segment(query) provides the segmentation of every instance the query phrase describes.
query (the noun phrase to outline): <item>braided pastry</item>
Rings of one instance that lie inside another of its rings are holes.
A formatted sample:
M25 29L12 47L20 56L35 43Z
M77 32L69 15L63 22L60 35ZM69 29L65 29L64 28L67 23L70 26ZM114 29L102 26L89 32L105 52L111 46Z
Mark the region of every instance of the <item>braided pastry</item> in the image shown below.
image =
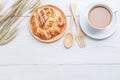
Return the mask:
M30 30L33 36L37 39L44 42L51 42L56 40L60 38L64 33L66 29L66 18L64 14L60 9L55 6L51 5L45 5L43 6L42 6L33 11L33 12L30 18Z

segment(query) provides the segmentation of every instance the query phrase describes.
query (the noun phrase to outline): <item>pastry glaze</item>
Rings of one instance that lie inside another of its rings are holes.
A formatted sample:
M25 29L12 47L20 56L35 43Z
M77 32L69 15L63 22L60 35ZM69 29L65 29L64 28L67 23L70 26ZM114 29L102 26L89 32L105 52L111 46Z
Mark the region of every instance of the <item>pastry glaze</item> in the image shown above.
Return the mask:
M35 38L44 42L51 42L56 40L60 38L64 33L66 29L66 18L64 14L60 9L55 6L51 5L45 5L43 6L42 6L33 11L33 12L30 18L30 30L32 34Z

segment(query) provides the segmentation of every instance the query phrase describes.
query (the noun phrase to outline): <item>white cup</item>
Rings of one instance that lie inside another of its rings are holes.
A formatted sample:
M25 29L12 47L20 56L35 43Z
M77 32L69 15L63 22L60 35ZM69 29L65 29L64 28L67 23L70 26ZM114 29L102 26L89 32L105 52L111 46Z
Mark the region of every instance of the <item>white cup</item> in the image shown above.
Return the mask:
M89 5L89 8L87 12L87 19L86 17L87 21L87 22L90 27L90 28L92 31L96 31L96 32L105 30L111 27L112 24L114 23L116 15L115 14L115 13L111 7L104 3L93 3L93 5L92 3L90 7ZM109 24L110 25L108 25L103 28L98 27L92 24L89 19L89 15L90 11L94 8L98 6L100 6L105 8L110 12L111 16L111 20ZM114 26L113 25L113 27L114 27Z

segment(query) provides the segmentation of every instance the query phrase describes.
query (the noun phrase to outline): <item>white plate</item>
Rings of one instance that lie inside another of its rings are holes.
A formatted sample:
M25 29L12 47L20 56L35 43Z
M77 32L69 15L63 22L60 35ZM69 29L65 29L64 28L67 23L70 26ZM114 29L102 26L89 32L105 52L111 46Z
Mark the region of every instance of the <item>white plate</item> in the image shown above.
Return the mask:
M88 7L87 7L81 12L80 17L80 22L81 28L86 35L94 39L104 39L109 37L116 31L117 27L116 25L115 25L117 21L116 20L116 16L114 16L113 21L113 22L110 26L109 28L99 32L98 30L98 32L94 30L92 30L88 24L87 19L86 21L87 16L87 12L91 6L90 4Z

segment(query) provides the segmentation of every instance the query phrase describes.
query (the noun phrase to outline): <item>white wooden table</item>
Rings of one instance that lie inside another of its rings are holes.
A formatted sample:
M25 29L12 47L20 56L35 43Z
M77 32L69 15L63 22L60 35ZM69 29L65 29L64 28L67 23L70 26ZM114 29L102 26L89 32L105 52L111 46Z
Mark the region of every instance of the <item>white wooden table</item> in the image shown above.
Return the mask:
M23 16L20 18L25 17L25 19L21 24L19 30L18 36L10 43L4 46L0 46L0 80L120 80L120 22L120 13L117 13L117 24L118 28L115 34L111 37L105 40L96 41L87 37L86 44L86 48L79 48L76 42L75 42L74 46L70 49L66 49L63 45L63 41L64 37L58 41L53 43L49 44L42 43L34 39L29 32L28 28L29 24L28 26L29 15ZM98 0L46 0L41 4L52 4L57 6L62 9L65 13L66 17L67 15L68 27L69 27L70 18L71 14L69 7L70 3L73 2L77 3L78 7L77 8L77 14L78 18L81 11L82 10L89 4L93 2L98 2ZM120 9L120 0L99 0L99 3L100 2L104 2L112 6L114 10ZM76 34L76 29L74 24L73 29L74 34ZM9 1L8 5L14 2L14 0L7 0Z

